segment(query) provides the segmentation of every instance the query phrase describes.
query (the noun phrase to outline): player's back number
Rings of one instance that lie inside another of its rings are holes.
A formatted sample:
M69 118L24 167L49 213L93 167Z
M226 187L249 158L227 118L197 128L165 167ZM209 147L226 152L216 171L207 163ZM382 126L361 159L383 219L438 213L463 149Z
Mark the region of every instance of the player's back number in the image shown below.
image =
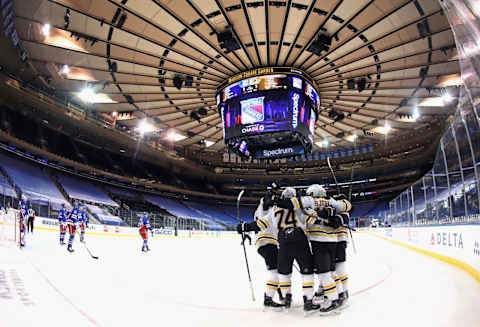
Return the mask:
M295 212L291 209L285 210L287 209L281 209L277 211L276 210L275 215L278 220L278 224L277 225L278 229L284 229L290 227L297 227L297 222L295 214Z

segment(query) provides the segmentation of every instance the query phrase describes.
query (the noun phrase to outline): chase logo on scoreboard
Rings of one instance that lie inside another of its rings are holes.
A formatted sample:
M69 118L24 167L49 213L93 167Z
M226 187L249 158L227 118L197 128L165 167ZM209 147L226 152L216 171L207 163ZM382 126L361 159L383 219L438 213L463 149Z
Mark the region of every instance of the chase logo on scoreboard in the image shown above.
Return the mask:
M264 97L259 97L241 101L241 116L242 124L250 124L263 121L264 119Z

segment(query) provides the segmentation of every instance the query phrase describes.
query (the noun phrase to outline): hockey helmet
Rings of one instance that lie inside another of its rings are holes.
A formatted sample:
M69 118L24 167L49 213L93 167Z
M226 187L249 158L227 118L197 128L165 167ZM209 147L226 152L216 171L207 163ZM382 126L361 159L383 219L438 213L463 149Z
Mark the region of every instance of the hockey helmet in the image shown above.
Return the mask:
M296 190L292 187L287 187L282 191L281 196L281 198L285 199L292 198L296 196Z
M321 185L317 184L313 184L309 186L306 191L306 195L316 197L326 197L326 192L324 188Z

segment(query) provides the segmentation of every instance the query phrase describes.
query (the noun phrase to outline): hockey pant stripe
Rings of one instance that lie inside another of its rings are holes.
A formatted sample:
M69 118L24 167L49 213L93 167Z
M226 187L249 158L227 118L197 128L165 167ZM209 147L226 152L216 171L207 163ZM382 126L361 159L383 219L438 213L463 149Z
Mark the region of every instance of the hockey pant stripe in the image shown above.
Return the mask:
M302 274L303 283L302 291L303 289L303 295L309 300L311 300L313 298L314 290L314 278L313 274Z
M271 269L267 271L267 276L266 287L265 292L266 296L272 297L276 294L275 293L279 287L279 278L277 269Z
M282 295L284 296L291 293L291 274L287 275L278 274L280 280L279 285Z

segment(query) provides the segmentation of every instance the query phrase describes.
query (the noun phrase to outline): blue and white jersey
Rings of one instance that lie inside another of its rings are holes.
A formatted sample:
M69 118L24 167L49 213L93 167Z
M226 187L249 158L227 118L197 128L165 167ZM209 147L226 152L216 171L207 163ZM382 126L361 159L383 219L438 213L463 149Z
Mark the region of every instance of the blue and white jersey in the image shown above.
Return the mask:
M82 223L86 226L88 226L89 217L87 212L84 210L80 210L79 213L78 223Z
M74 207L67 217L66 222L70 224L76 224L78 221L80 214L80 209L79 211L78 207Z
M19 205L18 209L23 218L26 218L28 213L28 209L26 204L22 199L19 203Z
M68 210L67 210L63 208L59 210L58 219L59 223L63 223L66 222L68 214Z
M145 227L151 231L152 229L151 224L150 226L149 220L147 216L144 216L139 220L138 225L139 228Z

